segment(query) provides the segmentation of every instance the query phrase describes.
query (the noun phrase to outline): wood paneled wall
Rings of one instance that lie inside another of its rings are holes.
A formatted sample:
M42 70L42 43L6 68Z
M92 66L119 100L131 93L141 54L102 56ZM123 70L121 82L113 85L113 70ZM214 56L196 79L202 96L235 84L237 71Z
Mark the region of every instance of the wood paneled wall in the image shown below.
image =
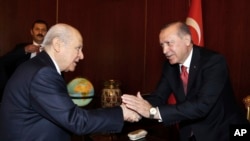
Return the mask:
M121 88L124 93L135 93L140 90L143 93L148 93L154 89L159 79L164 58L158 42L158 34L161 27L168 22L179 20L184 22L187 15L189 7L189 0L70 0L17 0L13 1L1 0L0 11L0 55L4 54L12 49L16 43L31 40L29 30L32 22L36 19L42 19L47 20L51 26L57 22L62 22L70 24L79 29L83 36L84 40L84 51L85 59L79 63L75 72L65 73L65 78L67 82L76 77L84 77L90 80L94 85L97 96L100 96L104 81L110 79L118 79L122 83ZM250 75L247 74L250 72L250 63L247 62L250 51L248 44L249 39L248 35L250 31L249 26L250 14L250 9L246 6L250 5L250 1L246 0L237 1L229 0L202 0L203 13L204 35L206 47L222 53L226 58L228 62L237 100L241 102L242 98L250 94Z

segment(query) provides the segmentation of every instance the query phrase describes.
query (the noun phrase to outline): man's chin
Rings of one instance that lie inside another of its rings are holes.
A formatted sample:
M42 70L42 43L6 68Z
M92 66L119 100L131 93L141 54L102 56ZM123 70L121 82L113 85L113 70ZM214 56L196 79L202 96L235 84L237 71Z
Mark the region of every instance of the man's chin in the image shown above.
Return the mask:
M171 65L177 64L178 63L174 60L168 60Z
M75 71L75 67L73 68L69 68L64 71L65 72L71 72Z

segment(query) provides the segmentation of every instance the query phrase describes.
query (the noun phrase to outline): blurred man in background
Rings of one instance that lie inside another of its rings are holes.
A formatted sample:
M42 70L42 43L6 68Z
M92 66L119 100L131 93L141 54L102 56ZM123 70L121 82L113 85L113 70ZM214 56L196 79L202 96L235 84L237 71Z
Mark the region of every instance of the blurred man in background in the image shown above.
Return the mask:
M49 28L49 27L46 21L42 20L37 20L33 22L31 27L30 32L32 38L32 42L24 43L17 44L15 48L11 51L4 55L0 58L0 102L1 100L2 94L4 90L6 83L12 74L19 65L24 62L28 60L33 57L42 50L41 45L47 32Z

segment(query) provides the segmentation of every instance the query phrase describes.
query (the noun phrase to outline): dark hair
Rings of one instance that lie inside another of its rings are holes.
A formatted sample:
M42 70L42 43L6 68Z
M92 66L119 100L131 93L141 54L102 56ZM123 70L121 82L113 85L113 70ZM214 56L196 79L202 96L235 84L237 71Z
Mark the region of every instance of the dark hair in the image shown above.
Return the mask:
M35 24L40 23L41 24L45 24L48 31L49 28L48 23L46 21L38 19L39 20L35 20L32 25L31 28L32 30L34 28Z

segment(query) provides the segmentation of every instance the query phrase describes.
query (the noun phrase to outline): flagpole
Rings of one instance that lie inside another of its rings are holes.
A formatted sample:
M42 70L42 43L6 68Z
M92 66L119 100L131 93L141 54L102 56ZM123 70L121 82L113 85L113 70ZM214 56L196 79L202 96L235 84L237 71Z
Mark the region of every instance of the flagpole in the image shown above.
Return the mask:
M144 33L145 31L144 36L144 52L143 61L144 61L143 65L144 63L143 68L143 75L144 73L143 80L143 90L146 86L146 82L145 84L146 80L146 63L147 49L147 41L146 43L147 35L147 21L148 23L147 18L148 14L147 16L148 1L146 0L145 0L145 15L144 19L145 17L144 21L145 25L144 23Z
M56 23L58 23L58 22L59 16L58 18L59 14L59 0L56 0Z

